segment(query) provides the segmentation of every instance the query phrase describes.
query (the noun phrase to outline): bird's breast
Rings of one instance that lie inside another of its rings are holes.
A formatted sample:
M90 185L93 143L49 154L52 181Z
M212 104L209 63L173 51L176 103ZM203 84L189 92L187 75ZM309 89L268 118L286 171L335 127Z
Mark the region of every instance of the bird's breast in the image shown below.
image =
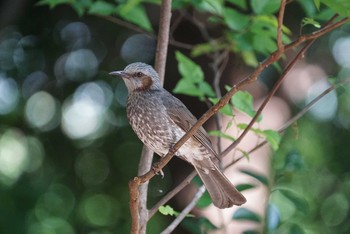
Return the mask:
M167 153L169 149L176 141L177 135L176 130L175 133L172 127L168 116L167 116L165 107L162 105L161 101L155 98L147 96L138 95L136 96L129 96L127 104L127 114L130 124L140 140L146 145L158 154L162 156Z

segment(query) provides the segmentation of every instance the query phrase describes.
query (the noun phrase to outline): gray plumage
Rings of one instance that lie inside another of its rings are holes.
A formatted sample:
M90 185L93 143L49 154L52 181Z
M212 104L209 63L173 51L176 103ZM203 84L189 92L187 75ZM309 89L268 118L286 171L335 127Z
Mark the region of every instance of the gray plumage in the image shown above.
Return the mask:
M109 74L121 76L125 83L128 90L127 109L127 113L129 121L133 129L142 142L159 155L163 157L176 142L191 128L197 120L181 101L164 89L161 84L157 72L150 66L143 63L134 63L129 65L122 71L114 71ZM194 166L207 189L215 206L222 208L227 208L236 205L241 205L247 202L245 198L222 173L214 162L217 157L205 130L201 127L177 152L176 155Z

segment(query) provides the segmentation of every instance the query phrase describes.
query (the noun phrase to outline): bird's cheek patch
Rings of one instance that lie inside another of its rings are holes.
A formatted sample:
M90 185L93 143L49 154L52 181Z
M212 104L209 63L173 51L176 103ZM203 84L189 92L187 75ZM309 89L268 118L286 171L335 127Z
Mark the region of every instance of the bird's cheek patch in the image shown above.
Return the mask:
M148 76L146 76L142 78L142 86L144 90L146 90L150 88L153 83L152 79Z

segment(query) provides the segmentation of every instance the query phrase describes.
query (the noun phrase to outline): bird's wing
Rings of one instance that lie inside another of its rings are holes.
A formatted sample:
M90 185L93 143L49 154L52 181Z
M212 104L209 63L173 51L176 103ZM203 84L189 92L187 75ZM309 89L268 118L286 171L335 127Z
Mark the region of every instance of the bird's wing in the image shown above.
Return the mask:
M167 113L172 120L183 130L186 132L190 130L190 129L197 121L196 117L193 115L181 101L169 93L170 92L165 91L164 95L165 95L162 99L164 106L166 107ZM212 147L211 142L207 133L202 126L197 131L192 137L199 142L214 156L218 158L217 154Z

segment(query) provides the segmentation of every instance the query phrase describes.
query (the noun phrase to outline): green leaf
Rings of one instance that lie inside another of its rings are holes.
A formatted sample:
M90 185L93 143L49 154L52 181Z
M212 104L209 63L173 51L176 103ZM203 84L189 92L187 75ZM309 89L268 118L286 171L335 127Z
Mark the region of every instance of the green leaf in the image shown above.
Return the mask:
M164 215L177 216L179 215L179 212L176 212L173 208L168 205L164 206L160 206L158 210L160 213Z
M261 133L266 139L272 148L273 150L277 150L279 148L280 140L281 142L281 137L277 131L271 130L263 130Z
M267 186L268 186L269 182L268 183L268 179L267 177L256 172L251 171L249 170L241 169L240 171L243 173L248 175L256 179L262 183L263 184Z
M309 25L311 25L317 28L321 28L321 27L320 23L316 21L313 19L305 17L306 18L303 18L302 22L302 26Z
M207 0L203 1L199 1L199 3L196 8L199 10L208 12L215 15L222 15L223 7L223 0Z
M244 208L240 208L234 213L232 218L236 220L244 220L251 221L259 223L261 223L262 219L262 217L258 214L248 209Z
M195 84L190 80L185 79L181 79L176 85L174 89L173 90L174 93L183 94L191 96L202 97L204 96L203 92L197 88Z
M201 197L196 205L199 208L205 208L212 204L212 201L210 196L208 192L206 190L205 192L202 197Z
M256 187L256 185L252 184L240 184L235 186L237 190L241 192L245 190L251 189Z
M314 3L318 11L320 10L320 0L313 0Z
M204 80L204 74L200 66L195 63L189 58L180 52L178 51L176 51L176 58L178 62L178 69L183 78L192 80L194 82L199 82L203 80Z
M248 26L249 20L250 18L246 15L242 14L235 10L229 8L225 8L223 13L224 19L225 22L230 29L236 30L238 31L243 29Z
M231 141L235 141L236 139L233 137L218 130L211 130L213 131L209 131L208 134L214 136L221 137L227 139Z
M231 102L236 109L242 112L247 114L248 116L253 117L255 116L256 112L254 109L253 104L253 98L251 94L246 91L237 91L231 98Z
M158 209L159 212L164 215L174 216L177 217L180 213L174 210L171 206L167 205L165 206L160 206ZM189 214L187 215L185 216L187 217L194 217L194 215Z
M203 44L198 44L192 49L191 54L192 56L196 57L204 54L208 54L214 51L215 51L215 49L211 43L201 43Z
M253 51L243 51L242 53L242 57L244 61L248 66L255 67L258 65L258 61L256 55Z
M88 11L89 14L94 14L107 16L105 15L111 15L115 10L115 8L116 6L110 3L103 1L95 1L90 7Z
M279 8L280 4L280 0L251 0L251 4L253 11L257 14L271 14L277 12Z
M71 1L70 3L73 8L78 14L79 16L83 16L86 11L90 8L93 3L92 0L82 0L80 1L73 1L73 2Z
M308 214L310 209L307 201L302 197L297 194L291 190L282 188L279 188L278 191L279 191L288 199L293 203L298 210L305 214Z
M198 85L199 90L201 90L204 95L210 97L214 97L215 95L215 93L211 86L205 81L201 81L203 82L199 82Z
M122 5L119 9L119 13L120 17L127 21L128 21L135 24L148 31L152 31L152 27L145 10L143 6L139 5L136 6L127 11L125 11L122 7Z
M323 3L340 15L342 16L349 17L350 17L350 1L348 0L322 0L322 4Z
M221 113L228 116L233 116L232 110L229 104L226 104L226 105L222 107L219 111ZM214 104L215 105L219 100L219 98L215 98L209 97L210 102Z

